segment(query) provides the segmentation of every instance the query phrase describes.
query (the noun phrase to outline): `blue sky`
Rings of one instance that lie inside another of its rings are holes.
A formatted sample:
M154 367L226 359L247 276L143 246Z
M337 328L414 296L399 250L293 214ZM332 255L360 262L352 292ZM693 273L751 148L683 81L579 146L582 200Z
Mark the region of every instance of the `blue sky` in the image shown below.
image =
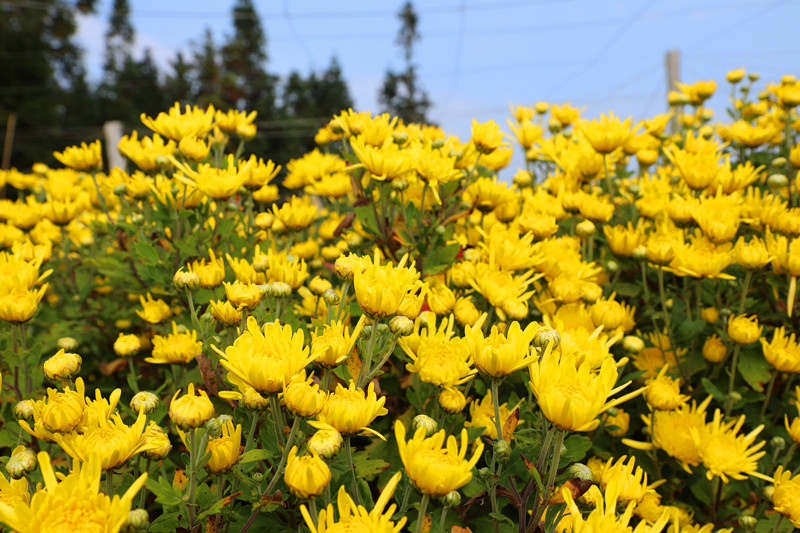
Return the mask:
M665 51L681 49L681 80L717 79L719 89L711 104L719 116L723 112L729 93L723 77L728 70L739 67L760 73L763 81L776 81L784 74L800 75L800 41L797 37L800 3L795 0L762 1L682 0L416 0L422 38L414 51L420 79L434 104L429 117L450 132L468 139L471 119L498 121L505 130L509 104L532 104L537 101L567 102L586 109L585 117L611 111L623 117L643 118L666 110ZM284 76L294 69L303 73L325 68L334 54L339 59L358 109L377 111L376 94L387 69L402 69L402 57L394 42L399 26L396 14L404 2L400 0L254 1L268 37L269 71ZM211 28L218 43L232 31L230 12L233 1L130 0L133 23L138 35L137 48L149 47L163 68L178 50L189 50L191 41L199 41L206 27ZM96 76L102 64L102 43L111 0L99 0L99 15L81 18L79 38L87 52L89 71Z

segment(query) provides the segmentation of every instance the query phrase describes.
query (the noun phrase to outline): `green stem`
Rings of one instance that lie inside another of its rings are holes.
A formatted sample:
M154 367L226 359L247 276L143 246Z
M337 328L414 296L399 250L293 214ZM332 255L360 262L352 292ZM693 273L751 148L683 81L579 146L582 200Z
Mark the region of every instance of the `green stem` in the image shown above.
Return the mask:
M347 299L349 290L351 285L351 280L345 280L342 289L342 293L337 310L336 317L337 315L337 320L343 318Z
M139 393L138 380L138 375L134 367L134 359L132 356L128 358L128 366L131 379L131 383L134 393Z
M366 383L367 383L377 376L394 351L398 340L398 336L394 336L392 343L388 351L384 355L379 362L366 378Z
M113 473L111 469L105 470L105 486L106 484L105 490L106 494L109 498L113 498L114 494L113 489Z
M318 513L316 505L316 501L314 497L308 500L309 506L309 510L314 526L316 527L318 523Z
M689 377L685 372L675 347L675 343L672 336L670 314L667 308L667 301L664 283L664 277L663 268L660 264L657 271L658 273L659 294L662 310L664 316L665 326L667 337L670 341L670 345L674 355L677 366L679 371L687 382Z
M545 492L538 509L535 514L533 523L538 524L551 497L555 489L555 480L559 466L560 458L562 451L563 442L566 434L566 430L560 429L557 433L554 444L552 461L549 467L548 479L546 485Z
M495 424L497 435L496 440L498 441L503 440L503 436L502 427L500 419L500 415L499 406L500 402L499 399L498 386L500 380L493 378L491 381L491 387L493 403L494 404Z
M783 519L783 515L779 514L774 526L773 527L771 531L771 533L776 533L779 531L779 527Z
M350 435L347 435L344 442L348 468L352 473L352 486L351 491L353 494L354 499L357 505L361 505L360 495L358 489L358 481L356 472L353 461Z
M263 494L265 496L269 496L280 478L289 453L290 446L286 445L283 450L280 462L269 484ZM288 437L288 443L292 442L293 439L299 424L300 417L296 417L294 421ZM255 512L259 512L257 508Z
M759 418L759 424L763 423L763 419L767 409L773 390L776 379L779 373L778 370L774 370L773 374L770 380L762 407Z
M728 388L726 400L726 408L725 413L728 417L733 404L731 400L731 394L734 388L736 374L739 354L741 347L741 345L737 343L734 349L731 363Z
M797 447L797 443L793 442L786 454L783 461L781 465L781 466L784 470L788 464L791 460L795 451L796 451Z
M283 435L283 431L284 425L283 418L277 394L272 394L269 399L270 405L270 409L273 415L273 423L276 435L277 442L280 446L284 446Z
M356 383L356 388L361 388L368 380L371 371L370 368L373 355L374 345L377 332L378 321L377 321L372 324L370 336L367 345L366 351L364 355L361 367Z
M445 504L443 507L439 522L437 529L437 533L443 533L445 530L445 521L447 513L449 509L449 506Z
M147 492L146 490L141 490L139 497L138 508L143 508L146 500L146 496ZM148 456L145 461L145 466L143 472L149 474L149 469L151 464L151 460Z
M421 533L424 520L426 513L427 508L430 497L428 494L423 494L423 496L420 505L418 519L415 528L415 533Z
M737 315L741 315L743 313L745 306L746 297L749 287L750 282L752 277L752 270L747 270L744 280L738 308Z
M610 175L608 171L607 154L603 154L604 174L607 191L611 200L613 201L615 195L615 191L613 183Z
M197 433L198 429L194 428L189 433L189 446L190 450L189 469L189 487L187 507L188 507L189 528L191 532L195 527L196 508L195 503L195 494L197 482L197 464L199 461L197 457L198 453L197 446Z

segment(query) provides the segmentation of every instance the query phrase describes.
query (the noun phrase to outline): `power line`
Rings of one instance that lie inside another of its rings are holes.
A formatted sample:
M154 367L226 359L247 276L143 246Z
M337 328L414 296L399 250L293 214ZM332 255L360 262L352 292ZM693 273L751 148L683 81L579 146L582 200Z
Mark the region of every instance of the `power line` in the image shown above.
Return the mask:
M306 44L300 35L295 26L288 8L288 0L284 0L283 6L284 10L284 18L292 34L306 54L311 62L312 66L316 63L314 55L310 49Z
M626 21L619 28L606 42L599 50L597 54L581 68L577 69L564 78L550 90L548 94L552 95L555 90L559 89L572 80L576 76L589 70L600 61L619 39L622 37L629 27L633 26L655 2L655 0L649 0Z
M462 0L461 7L462 8L459 15L459 25L458 36L456 42L455 64L452 78L451 85L447 101L451 102L455 93L458 84L461 65L463 42L465 28L466 0Z

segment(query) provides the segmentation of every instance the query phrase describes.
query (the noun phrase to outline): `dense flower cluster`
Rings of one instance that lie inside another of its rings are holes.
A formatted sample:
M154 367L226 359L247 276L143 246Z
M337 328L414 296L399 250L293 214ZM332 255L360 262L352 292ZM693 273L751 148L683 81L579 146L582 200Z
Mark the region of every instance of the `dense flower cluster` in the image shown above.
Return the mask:
M800 264L800 83L791 75L756 91L757 75L730 72L732 121L717 124L707 102L717 89L713 80L681 85L669 96L670 112L641 120L605 114L591 120L571 104L513 106L507 134L494 122L473 121L471 139L459 139L435 127L346 109L319 130L316 149L279 166L262 154L245 155L246 143L258 133L255 113L180 105L141 122L154 134L130 133L117 146L132 168L104 170L99 140L54 153L64 168L1 171L0 180L12 194L0 201L0 340L3 409L0 523L17 531L64 530L128 531L155 530L281 530L399 532L407 525L415 531L674 531L786 530L799 524L800 387L792 387L800 368L795 304ZM524 155L524 168L507 171L515 148Z

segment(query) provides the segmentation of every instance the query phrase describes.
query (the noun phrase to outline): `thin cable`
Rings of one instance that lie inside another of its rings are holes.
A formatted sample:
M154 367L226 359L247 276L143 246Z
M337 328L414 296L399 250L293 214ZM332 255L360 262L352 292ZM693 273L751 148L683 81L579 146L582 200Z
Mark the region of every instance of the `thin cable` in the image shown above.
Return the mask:
M459 18L459 23L458 36L456 42L456 46L455 63L449 94L446 100L448 103L452 102L457 88L460 74L464 35L465 31L466 5L466 0L462 0Z
M311 67L313 71L316 61L313 53L304 41L297 30L292 20L292 17L289 11L288 4L288 0L284 0L283 7L284 11L283 15L288 27L289 27L290 31L301 47L311 62Z
M600 61L625 33L630 27L634 25L655 2L657 0L649 0L626 21L619 28L603 46L594 57L583 66L566 76L557 84L553 86L547 94L549 98L555 91L560 89L578 75L589 71Z

